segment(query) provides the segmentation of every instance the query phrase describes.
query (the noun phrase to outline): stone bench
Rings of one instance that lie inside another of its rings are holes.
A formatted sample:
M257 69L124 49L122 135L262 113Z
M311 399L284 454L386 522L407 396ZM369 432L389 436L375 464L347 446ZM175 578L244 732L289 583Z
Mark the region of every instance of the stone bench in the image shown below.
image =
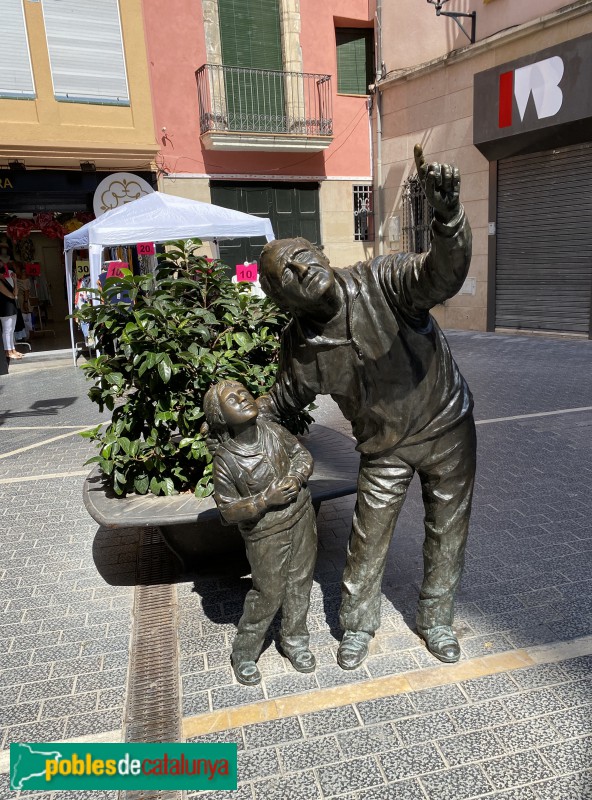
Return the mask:
M167 545L180 560L186 570L200 566L211 555L222 555L225 550L235 546L239 533L234 526L223 525L214 501L211 497L199 499L192 494L165 496L131 494L120 498L111 491L105 489L99 468L95 467L85 481L83 491L84 502L89 515L102 526L109 529L136 527L157 527ZM314 472L309 482L313 503L318 514L321 502L356 493L359 458L353 439L322 425L314 424L306 436L300 438L314 457Z

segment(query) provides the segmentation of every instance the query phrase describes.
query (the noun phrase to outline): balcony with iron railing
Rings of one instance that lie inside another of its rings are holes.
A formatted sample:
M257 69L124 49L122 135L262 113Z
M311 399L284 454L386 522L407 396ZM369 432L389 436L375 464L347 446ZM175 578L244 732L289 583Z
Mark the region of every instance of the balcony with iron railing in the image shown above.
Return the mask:
M319 151L328 147L333 139L331 76L327 75L245 68L211 64L205 64L196 71L199 106L201 136L206 149L221 150L297 151Z

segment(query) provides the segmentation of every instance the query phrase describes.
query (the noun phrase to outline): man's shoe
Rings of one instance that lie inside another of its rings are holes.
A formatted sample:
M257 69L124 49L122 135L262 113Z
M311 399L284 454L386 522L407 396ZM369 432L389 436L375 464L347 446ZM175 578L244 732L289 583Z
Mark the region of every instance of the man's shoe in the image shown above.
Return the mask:
M231 655L231 662L235 676L238 682L244 685L249 686L258 685L261 681L261 675L254 661L243 660L236 663Z
M339 646L337 654L337 660L340 667L345 670L353 670L360 666L366 658L368 654L368 647L372 636L366 632L360 631L346 631Z
M443 662L448 663L458 662L460 655L460 647L456 636L450 626L438 626L427 629L418 628L418 633L424 640L429 651L437 658Z
M302 673L309 673L314 671L316 666L316 660L314 655L307 647L301 647L303 648L290 650L291 649L282 648L282 652L288 659L295 670Z

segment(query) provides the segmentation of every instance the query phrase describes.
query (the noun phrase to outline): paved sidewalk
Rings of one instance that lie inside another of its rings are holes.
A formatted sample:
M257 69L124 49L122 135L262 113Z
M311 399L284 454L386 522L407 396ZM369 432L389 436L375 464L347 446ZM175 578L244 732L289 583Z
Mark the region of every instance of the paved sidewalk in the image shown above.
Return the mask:
M335 664L339 589L354 498L324 503L319 519L319 554L311 614L312 644L320 666L313 676L295 674L271 642L261 659L262 687L248 689L235 683L227 659L248 580L235 574L186 576L177 585L184 731L191 740L236 741L239 745L239 791L228 795L241 800L336 798L343 800L505 798L509 800L579 800L592 797L592 515L592 343L583 341L451 332L450 346L475 395L479 443L479 464L472 526L456 621L464 656L457 666L443 666L429 655L412 629L421 571L422 513L419 488L414 481L393 540L383 588L383 624L364 667L344 674ZM80 491L89 444L55 425L92 426L101 418L85 396L84 379L67 363L48 363L44 370L0 377L0 468L3 624L0 633L1 730L5 749L11 740L102 737L114 742L121 734L138 532L130 529L114 536L98 529L83 509ZM314 414L318 422L349 432L329 401Z

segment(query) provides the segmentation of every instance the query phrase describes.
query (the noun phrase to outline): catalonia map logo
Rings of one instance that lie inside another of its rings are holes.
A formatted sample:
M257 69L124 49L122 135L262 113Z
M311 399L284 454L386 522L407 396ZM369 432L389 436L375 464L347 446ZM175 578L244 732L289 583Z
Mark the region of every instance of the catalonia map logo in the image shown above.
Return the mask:
M151 790L182 789L235 790L237 786L237 745L229 743L214 744L150 743L103 743L97 744L73 743L12 743L10 747L10 789L19 791L94 790Z

